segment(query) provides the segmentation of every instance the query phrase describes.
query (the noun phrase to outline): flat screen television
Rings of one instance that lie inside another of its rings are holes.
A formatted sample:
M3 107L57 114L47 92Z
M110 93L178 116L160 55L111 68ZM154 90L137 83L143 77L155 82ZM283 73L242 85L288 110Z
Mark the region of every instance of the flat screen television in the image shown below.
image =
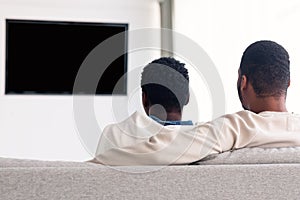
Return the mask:
M98 44L114 35L128 30L128 24L116 23L97 23L75 22L28 20L6 19L6 63L5 94L72 94L75 78L82 63L86 57ZM108 95L113 94L126 95L127 91L127 80L126 76L127 68L127 34L121 34L125 36L120 42L111 48L124 49L124 54L113 61L107 68L99 80L97 88L93 95ZM81 91L81 94L85 94L90 95L91 91ZM114 87L118 81L118 88Z

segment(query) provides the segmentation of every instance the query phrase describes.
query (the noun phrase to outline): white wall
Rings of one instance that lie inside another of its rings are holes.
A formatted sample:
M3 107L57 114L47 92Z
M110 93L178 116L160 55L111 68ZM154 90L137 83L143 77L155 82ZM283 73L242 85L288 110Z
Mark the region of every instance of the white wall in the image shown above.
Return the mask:
M33 159L56 160L83 160L90 159L91 155L86 150L83 146L80 135L76 129L73 114L73 100L71 96L28 96L4 95L5 61L5 18L48 20L76 21L97 22L108 22L129 23L129 30L147 27L151 27L160 28L160 23L159 6L156 0L0 0L0 81L1 92L0 99L0 157L28 158ZM115 117L112 112L112 98L107 96L95 98L95 113L97 120L102 128L107 124L115 121ZM146 63L159 56L159 51L151 50L140 50L129 54L128 67L129 71ZM134 112L136 101L127 106L128 112ZM137 89L136 94L132 94L136 99L140 96ZM94 140L91 150L95 147L98 141ZM135 77L129 77L129 79L138 79ZM128 41L130 46L133 41ZM121 99L125 97L115 97Z
M225 1L219 0L175 0L174 26L176 31L185 35L193 40L203 48L213 60L221 76L226 95L226 112L231 113L242 109L238 97L236 89L237 73L242 54L246 47L257 40L273 40L284 46L290 54L291 68L291 85L288 90L287 105L289 111L292 112L300 113L299 101L300 82L299 76L300 72L300 36L299 22L300 16L300 2L296 0L282 1L284 0L229 0ZM202 105L200 109L204 121L210 120L212 110L210 97L207 97L202 91L208 92L210 86L205 86L205 80L194 73L191 76L191 82L194 87L194 91L198 92L199 96L198 103ZM176 40L175 42L175 52L176 50Z

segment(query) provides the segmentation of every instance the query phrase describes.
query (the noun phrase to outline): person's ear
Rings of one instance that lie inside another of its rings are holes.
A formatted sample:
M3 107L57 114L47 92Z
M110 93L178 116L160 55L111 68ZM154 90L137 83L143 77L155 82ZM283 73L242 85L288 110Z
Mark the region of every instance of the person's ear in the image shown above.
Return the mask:
M146 108L149 106L148 98L146 93L143 91L142 92L142 99L143 107Z
M289 88L290 85L290 81L289 79L288 86Z
M248 84L248 80L246 76L244 75L242 75L241 78L240 89L243 90L247 89Z
M146 92L142 91L142 101L144 109L147 115L149 115L149 102L148 97Z
M186 99L186 101L184 105L187 105L189 102L190 97L190 93L188 93Z

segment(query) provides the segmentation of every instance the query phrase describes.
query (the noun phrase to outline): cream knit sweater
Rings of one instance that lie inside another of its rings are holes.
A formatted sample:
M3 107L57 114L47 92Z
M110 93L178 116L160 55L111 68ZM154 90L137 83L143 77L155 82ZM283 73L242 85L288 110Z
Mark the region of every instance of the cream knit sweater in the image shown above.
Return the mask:
M247 147L277 147L300 146L300 116L292 113L280 112L263 112L258 114L248 111L241 111L236 113L222 116L212 121L192 126L163 126L146 116L137 112L121 123L110 125L105 128L100 139L95 159L97 162L108 165L156 165L187 164L199 160L211 154Z

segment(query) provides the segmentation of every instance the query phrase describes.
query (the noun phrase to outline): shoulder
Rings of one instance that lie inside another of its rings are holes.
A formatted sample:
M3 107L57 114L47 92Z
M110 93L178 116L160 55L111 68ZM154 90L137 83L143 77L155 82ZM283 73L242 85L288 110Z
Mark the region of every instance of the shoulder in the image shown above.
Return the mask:
M256 123L258 115L250 111L241 111L234 113L221 116L211 121L210 121L203 123L197 123L194 130L198 132L204 132L218 134L216 133L221 134L232 133L237 134L241 128L243 128L249 126L254 126Z
M215 119L207 123L217 124L222 123L231 123L243 121L250 119L251 119L255 118L257 114L254 113L250 111L244 110L242 111L241 111L229 114L226 114Z
M126 127L135 125L133 126L135 126L141 122L147 120L143 118L146 118L140 113L136 111L128 117L123 120L119 122L113 123L106 126L105 125L104 132L111 130L119 129L121 130L125 128Z
M262 118L262 116L251 111L245 110L243 110L241 111L229 114L224 115L212 121L220 122L218 121L223 121L233 123L239 123L244 122L244 123L257 120L258 119Z

